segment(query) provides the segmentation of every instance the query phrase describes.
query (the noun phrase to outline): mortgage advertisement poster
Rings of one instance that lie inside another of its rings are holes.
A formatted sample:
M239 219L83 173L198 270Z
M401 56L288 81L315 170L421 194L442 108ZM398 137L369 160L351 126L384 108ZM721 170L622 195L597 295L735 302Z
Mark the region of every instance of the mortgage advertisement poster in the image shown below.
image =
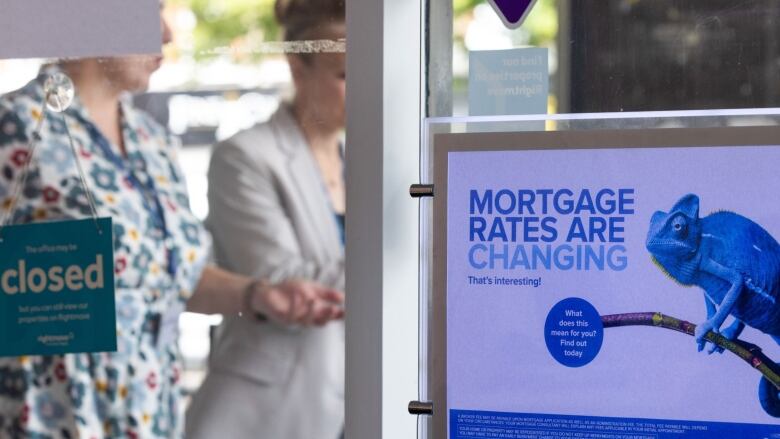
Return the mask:
M585 147L569 144L563 149L520 133L514 145L511 135L476 134L470 137L472 148L451 148L446 155L446 206L446 421L448 438L542 438L631 439L740 437L761 439L780 436L780 321L780 147L769 144L710 144L686 130L658 130L638 145L616 130L608 148L591 139Z

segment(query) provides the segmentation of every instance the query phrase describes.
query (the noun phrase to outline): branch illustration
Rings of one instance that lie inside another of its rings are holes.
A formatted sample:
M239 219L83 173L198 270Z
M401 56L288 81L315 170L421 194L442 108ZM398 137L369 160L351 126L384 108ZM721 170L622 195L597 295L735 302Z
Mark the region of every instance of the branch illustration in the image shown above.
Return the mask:
M760 373L780 391L780 366L765 355L759 346L738 339L733 341L711 331L706 334L705 339L731 352L739 357ZM693 336L696 328L695 324L656 312L644 312L642 313L631 313L607 315L601 316L604 329L609 328L629 326L649 326L667 329Z

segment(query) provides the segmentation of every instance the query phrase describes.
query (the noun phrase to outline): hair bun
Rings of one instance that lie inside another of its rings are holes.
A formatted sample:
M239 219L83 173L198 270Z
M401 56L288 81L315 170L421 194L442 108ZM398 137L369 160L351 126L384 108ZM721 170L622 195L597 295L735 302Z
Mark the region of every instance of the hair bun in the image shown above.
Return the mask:
M288 26L290 23L305 20L320 21L325 20L345 20L345 0L276 0L274 10L277 21L283 26Z
M277 22L284 26L288 19L291 6L297 0L276 0L274 7L274 11Z

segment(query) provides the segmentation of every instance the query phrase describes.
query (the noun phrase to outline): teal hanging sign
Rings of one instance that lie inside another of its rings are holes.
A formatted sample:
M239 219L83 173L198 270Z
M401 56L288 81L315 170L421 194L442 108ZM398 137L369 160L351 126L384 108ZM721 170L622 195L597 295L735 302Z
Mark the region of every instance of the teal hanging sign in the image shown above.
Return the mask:
M0 256L0 356L43 355L84 352L116 351L116 323L112 229L111 218L101 218L9 226L1 228Z

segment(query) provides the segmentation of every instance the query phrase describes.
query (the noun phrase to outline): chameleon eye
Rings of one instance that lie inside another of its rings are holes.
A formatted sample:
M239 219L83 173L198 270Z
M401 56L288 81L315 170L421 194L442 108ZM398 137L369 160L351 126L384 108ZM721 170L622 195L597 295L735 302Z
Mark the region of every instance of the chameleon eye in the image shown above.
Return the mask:
M677 217L673 219L672 224L672 228L676 234L684 234L686 230L686 222L684 218L680 217Z

